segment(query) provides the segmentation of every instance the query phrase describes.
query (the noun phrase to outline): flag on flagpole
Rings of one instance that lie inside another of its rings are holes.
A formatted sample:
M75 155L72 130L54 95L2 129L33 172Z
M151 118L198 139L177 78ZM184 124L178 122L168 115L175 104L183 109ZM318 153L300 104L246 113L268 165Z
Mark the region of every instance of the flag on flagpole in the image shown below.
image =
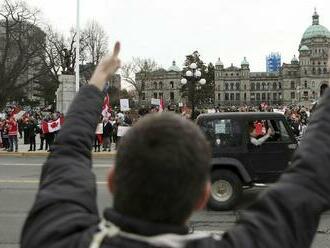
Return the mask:
M107 94L104 99L104 100L102 108L102 115L104 118L108 118L110 114L111 109L112 110L111 108L109 94Z

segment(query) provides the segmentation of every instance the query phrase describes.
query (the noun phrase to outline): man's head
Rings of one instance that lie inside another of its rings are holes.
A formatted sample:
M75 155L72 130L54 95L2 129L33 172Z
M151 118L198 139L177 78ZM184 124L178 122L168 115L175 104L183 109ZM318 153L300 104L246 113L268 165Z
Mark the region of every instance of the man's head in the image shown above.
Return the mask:
M175 114L164 113L149 115L138 122L122 139L119 146L114 173L110 173L110 187L114 196L114 208L122 214L148 221L171 224L183 224L189 217L194 209L202 208L207 201L209 190L209 171L210 149L206 139L197 126L191 122Z

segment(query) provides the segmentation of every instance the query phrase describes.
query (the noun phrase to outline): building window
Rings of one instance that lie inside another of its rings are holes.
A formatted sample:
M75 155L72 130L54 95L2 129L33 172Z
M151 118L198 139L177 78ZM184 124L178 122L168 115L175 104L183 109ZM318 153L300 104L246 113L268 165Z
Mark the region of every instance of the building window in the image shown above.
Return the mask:
M260 84L259 81L256 85L256 90L260 90Z
M255 99L255 93L251 93L250 97L253 102Z
M283 88L282 87L282 85L280 81L278 84L279 89Z
M318 70L318 74L321 74L322 71L320 67Z
M142 100L145 100L146 99L145 94L143 91L142 96Z
M229 99L229 93L225 93L225 101L228 101Z
M305 88L309 87L307 85L307 81L305 81L304 85L304 89Z
M314 89L315 85L315 81L312 81L312 86Z
M159 82L159 89L163 89L163 82Z
M255 83L251 83L251 90L255 90Z
M225 83L225 90L229 90L229 86L228 83Z
M142 82L141 85L141 89L144 90L145 88L145 82Z
M230 100L233 101L234 101L234 93L230 93Z
M236 101L239 101L240 99L240 93L236 93Z
M163 93L161 91L159 94L159 98L163 98Z
M244 90L248 89L247 88L245 84L244 86Z
M174 86L174 82L172 80L170 83L170 88L172 88L173 90Z
M291 92L291 99L295 99L295 92Z
M157 82L154 82L154 89L157 89Z
M277 99L277 93L273 93L273 100L276 101Z
M236 90L240 90L240 86L239 83L236 83Z
M270 100L271 98L271 93L267 93L267 100Z
M316 69L314 67L312 70L313 75L314 74L316 74Z
M266 84L264 83L262 83L262 90L265 90L266 88Z
M306 76L307 74L307 70L305 68L304 72Z
M265 101L266 99L266 93L262 93L262 101Z
M256 96L256 100L259 101L260 101L260 93L257 93Z
M155 99L159 98L157 97L157 93L155 93L153 94Z
M295 82L293 81L291 81L291 90L294 90L295 88Z
M277 83L275 81L273 84L273 90L276 90L277 88Z
M246 101L247 97L246 93L244 93L244 101Z
M323 70L324 75L325 74L327 73L327 69L325 67Z
M308 91L304 91L303 94L303 96L304 100L308 100Z
M230 85L230 89L233 90L234 90L234 83L231 83Z
M170 92L170 100L173 101L174 99L174 92Z
M221 99L221 95L222 94L218 93L218 98L219 102Z

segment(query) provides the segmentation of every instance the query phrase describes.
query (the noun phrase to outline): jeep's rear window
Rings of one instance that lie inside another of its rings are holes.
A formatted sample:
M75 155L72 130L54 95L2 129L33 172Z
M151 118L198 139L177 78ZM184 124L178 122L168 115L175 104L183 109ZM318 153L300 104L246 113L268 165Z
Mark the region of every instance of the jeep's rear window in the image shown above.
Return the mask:
M212 147L233 147L240 146L242 142L242 129L240 124L238 121L230 119L218 119L214 120L206 120L201 123L201 128L203 132L204 132Z

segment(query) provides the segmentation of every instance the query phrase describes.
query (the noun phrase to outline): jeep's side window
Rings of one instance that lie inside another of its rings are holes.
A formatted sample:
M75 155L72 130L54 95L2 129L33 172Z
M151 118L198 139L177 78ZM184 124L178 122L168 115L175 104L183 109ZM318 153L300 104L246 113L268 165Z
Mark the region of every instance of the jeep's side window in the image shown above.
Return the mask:
M279 126L281 137L281 141L284 142L290 142L291 140L290 135L289 135L285 126L283 122L284 121L279 121Z
M202 126L202 130L203 130L207 137L207 138L213 147L233 147L240 146L242 141L242 130L239 122L235 120L227 119L224 119L220 120L209 120L204 122Z

